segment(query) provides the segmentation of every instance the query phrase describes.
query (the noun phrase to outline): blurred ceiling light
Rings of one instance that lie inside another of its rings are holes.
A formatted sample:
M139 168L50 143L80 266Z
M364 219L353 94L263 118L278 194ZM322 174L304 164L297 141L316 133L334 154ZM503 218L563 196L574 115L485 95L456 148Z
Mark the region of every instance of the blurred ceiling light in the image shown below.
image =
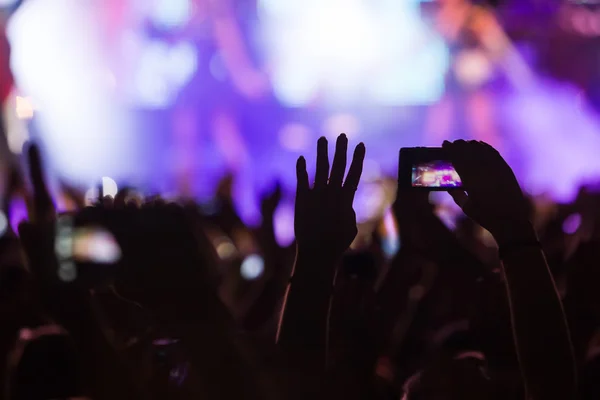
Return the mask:
M310 128L305 125L298 123L289 123L284 125L279 132L279 139L282 146L287 149L293 151L301 151L306 149L311 145L312 132Z
M192 14L192 4L190 0L154 0L152 5L151 14L152 21L161 28L172 29L184 26L189 21Z
M253 254L245 258L241 265L240 269L240 273L243 278L247 280L252 280L256 279L262 275L264 271L264 262L263 258L258 255Z

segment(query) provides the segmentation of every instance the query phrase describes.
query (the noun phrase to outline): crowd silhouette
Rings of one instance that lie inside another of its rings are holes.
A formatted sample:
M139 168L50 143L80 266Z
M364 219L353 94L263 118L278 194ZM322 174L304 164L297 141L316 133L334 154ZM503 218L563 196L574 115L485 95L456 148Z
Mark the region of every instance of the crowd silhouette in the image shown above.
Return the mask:
M495 149L479 141L443 142L443 147L464 185L449 192L466 216L453 233L435 214L427 192L399 186L392 210L400 228L401 250L388 262L376 231L370 243L350 248L358 232L353 204L367 150L363 142L357 145L348 163L348 137L338 136L331 166L326 138L318 140L315 177L307 174L307 160L300 156L296 165L295 243L286 249L276 243L273 220L282 193L279 185L261 200L263 219L260 227L247 227L237 215L227 181L216 192L217 213L208 213L192 200L167 201L159 197L143 199L124 188L114 197L102 197L87 207L74 191L65 190L78 206L78 211L59 216L47 186L39 149L31 144L28 149L29 179L23 179L15 168L9 175L3 210L10 218L10 201L23 196L29 214L14 233L10 227L0 240L0 344L5 362L0 363L4 398L9 399L367 399L598 399L600 298L597 289L599 197L583 187L575 203L557 205L543 213L522 191L509 165ZM104 265L57 257L65 217L76 227L101 227L113 236L121 252L118 261ZM253 252L262 254L265 272L255 280L244 280L240 274L240 257ZM216 236L233 238L233 251L227 257L214 245ZM564 233L563 221L576 214L582 219L577 229ZM480 240L482 228L492 235L495 245Z

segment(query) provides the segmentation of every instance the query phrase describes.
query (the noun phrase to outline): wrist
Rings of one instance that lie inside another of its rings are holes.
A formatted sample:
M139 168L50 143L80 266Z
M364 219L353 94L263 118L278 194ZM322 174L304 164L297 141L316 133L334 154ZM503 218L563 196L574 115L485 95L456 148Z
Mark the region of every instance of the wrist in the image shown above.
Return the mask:
M302 281L305 278L313 283L320 283L331 285L334 277L336 267L341 257L336 257L332 255L313 250L303 249L298 248L297 251L293 275L294 282Z
M499 248L516 243L530 243L539 242L537 234L531 222L524 220L522 221L507 221L501 226L490 231L496 242Z

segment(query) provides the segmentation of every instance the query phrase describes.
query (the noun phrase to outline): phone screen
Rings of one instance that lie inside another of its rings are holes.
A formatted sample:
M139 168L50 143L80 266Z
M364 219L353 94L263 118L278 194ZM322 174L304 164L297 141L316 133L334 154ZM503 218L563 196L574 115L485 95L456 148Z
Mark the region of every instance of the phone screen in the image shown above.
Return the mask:
M63 215L59 217L56 226L56 232L55 251L59 265L58 274L59 278L65 282L71 282L78 278L80 265L108 265L117 263L121 257L121 249L113 235L107 230L99 226L76 227L74 223L74 217L71 215Z
M73 259L77 261L89 262L101 264L110 264L118 262L121 256L121 250L113 235L105 229L97 227L90 227L86 228L81 228L73 230Z
M412 166L412 174L411 179L412 187L433 188L455 188L462 187L462 182L457 172L449 161L436 160L434 161L430 161L418 163Z

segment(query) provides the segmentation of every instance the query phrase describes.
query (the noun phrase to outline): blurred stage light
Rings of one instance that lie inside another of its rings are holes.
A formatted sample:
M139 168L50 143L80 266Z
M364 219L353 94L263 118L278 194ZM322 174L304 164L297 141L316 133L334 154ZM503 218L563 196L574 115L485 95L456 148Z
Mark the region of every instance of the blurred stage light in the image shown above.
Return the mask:
M103 195L105 196L116 197L116 196L118 192L118 188L117 184L112 178L108 177L102 177L102 187Z
M209 64L209 70L211 74L216 80L221 81L226 80L228 73L221 53L217 52L212 57Z
M144 107L157 109L166 108L173 104L180 90L186 85L196 72L198 63L196 47L187 42L180 42L173 45L160 40L143 41L143 47L135 77L134 99L137 104Z
M382 184L378 182L361 182L355 196L354 205L356 216L358 222L367 222L377 217L381 212L386 200L386 195L385 190Z
M6 216L4 212L0 211L0 237L4 235L7 230L8 226L8 221Z
M152 5L151 14L152 21L158 26L165 29L171 29L183 26L189 21L192 13L192 5L190 0L154 0Z
M242 263L240 268L240 272L242 277L247 280L252 280L256 279L262 275L264 271L264 263L263 258L258 255L251 255L246 257Z
M27 123L28 120L24 120L19 117L19 112L18 97L13 93L8 98L4 105L4 113L3 111L8 146L11 152L15 154L21 154L25 143L29 140L29 135ZM27 113L23 110L21 110L21 116ZM33 106L31 112L29 115L33 115Z
M99 20L91 3L77 0L27 0L8 22L7 33L11 46L11 65L19 91L36 100L35 107L28 107L25 96L18 103L20 116L28 119L35 108L35 123L48 158L48 163L56 173L68 180L90 183L103 173L116 177L129 171L129 159L122 155L127 152L125 129L126 116L124 110L120 109L114 95L114 90L108 87L105 73L108 69L108 61L103 53L102 38L100 34Z
M490 80L493 73L493 68L492 63L483 51L474 50L472 51L466 51L461 54L459 54L456 60L456 72L458 80L464 85L468 87L476 87Z
M287 149L293 151L301 151L307 149L312 143L312 132L310 128L305 125L298 123L288 123L282 127L279 133L279 139L282 146Z
M390 208L384 214L383 221L381 229L382 241L382 248L386 256L389 258L393 257L399 250L401 245L400 240L397 223L394 215Z
M293 107L303 106L320 97L332 103L367 102L389 105L426 104L437 100L443 91L443 78L447 65L447 50L440 39L427 29L421 20L418 0L369 2L357 0L297 0L291 1L259 0L260 28L272 73L271 78L275 94L285 105Z
M34 115L34 108L32 104L30 99L26 97L16 96L15 102L16 112L17 118L25 120L32 119Z
M370 159L365 159L363 165L363 171L361 177L362 180L366 182L372 181L380 178L382 174L381 173L381 169L380 164L376 160Z
M341 113L330 116L323 122L323 133L329 140L335 140L341 133L345 133L348 139L353 139L359 134L361 129L360 122L354 115L350 114Z
M276 211L274 217L274 228L275 234L278 244L282 247L286 247L291 245L295 238L294 227L294 203L286 203L280 205Z

